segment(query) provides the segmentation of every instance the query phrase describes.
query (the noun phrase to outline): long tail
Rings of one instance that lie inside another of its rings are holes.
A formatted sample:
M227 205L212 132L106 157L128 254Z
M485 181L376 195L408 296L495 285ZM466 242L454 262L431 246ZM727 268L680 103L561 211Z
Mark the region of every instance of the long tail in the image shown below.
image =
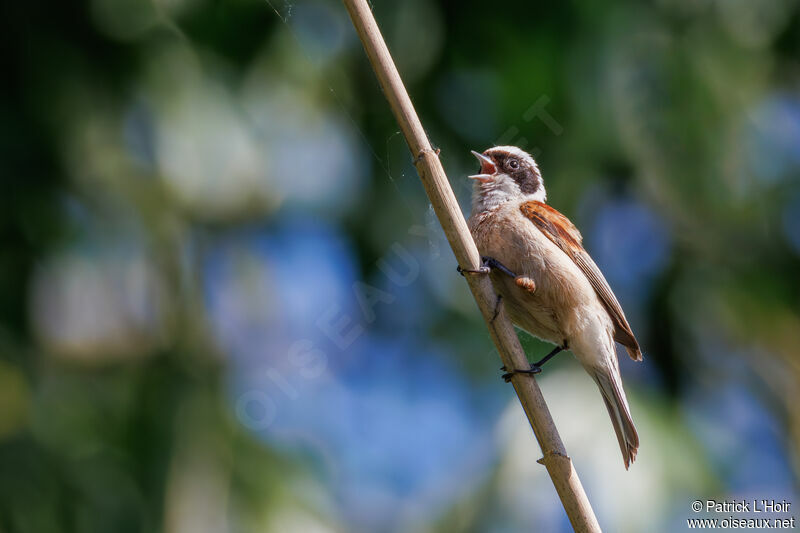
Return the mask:
M636 457L639 444L639 438L632 419L628 403L622 385L620 374L618 368L612 370L608 368L592 368L589 372L599 388L608 411L617 437L625 464L627 470Z

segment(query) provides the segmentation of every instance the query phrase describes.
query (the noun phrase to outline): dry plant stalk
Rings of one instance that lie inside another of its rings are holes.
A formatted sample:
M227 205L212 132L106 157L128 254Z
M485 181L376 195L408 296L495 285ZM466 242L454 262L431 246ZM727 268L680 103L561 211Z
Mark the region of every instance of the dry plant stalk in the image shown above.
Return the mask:
M407 141L426 192L458 262L463 268L476 269L480 266L480 256L436 152L432 147L412 104L366 0L343 0L385 95ZM564 446L542 394L534 377L529 375L513 374L512 382L543 453L543 458L538 461L546 467L574 530L580 532L597 532L601 531L589 501ZM496 306L497 298L488 276L467 275L467 282L489 329L493 341L506 368L528 368L529 364L514 329L502 305Z

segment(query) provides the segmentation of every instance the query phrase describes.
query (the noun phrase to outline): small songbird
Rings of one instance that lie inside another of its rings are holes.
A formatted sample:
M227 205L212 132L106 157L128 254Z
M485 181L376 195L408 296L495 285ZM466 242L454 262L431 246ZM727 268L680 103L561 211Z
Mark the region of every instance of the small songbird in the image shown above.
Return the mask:
M469 177L474 180L472 210L468 225L483 259L483 267L478 270L459 270L471 274L488 274L513 323L536 337L557 345L553 351L529 369L514 369L503 377L508 381L513 374L541 372L541 365L562 350L569 348L597 384L612 421L627 469L636 456L639 442L623 387L615 347L615 341L623 345L632 359L642 361L642 353L619 303L600 270L582 246L581 234L568 218L546 204L546 192L538 166L529 154L513 146L499 146L487 150L482 154L472 151L481 163L480 173Z

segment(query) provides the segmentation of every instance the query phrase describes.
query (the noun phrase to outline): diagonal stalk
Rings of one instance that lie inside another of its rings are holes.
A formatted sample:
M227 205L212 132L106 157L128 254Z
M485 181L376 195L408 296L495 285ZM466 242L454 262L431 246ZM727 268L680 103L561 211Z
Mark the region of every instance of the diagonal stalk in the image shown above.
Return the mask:
M385 95L406 139L425 190L459 264L466 269L477 269L480 265L480 256L437 154L433 149L412 104L366 0L343 0ZM515 374L511 380L543 453L543 458L539 461L546 467L574 530L578 532L597 532L601 531L593 510L565 448L534 376ZM501 302L495 314L497 298L488 276L470 275L465 278L490 331L493 341L506 368L528 368L529 364L513 327Z

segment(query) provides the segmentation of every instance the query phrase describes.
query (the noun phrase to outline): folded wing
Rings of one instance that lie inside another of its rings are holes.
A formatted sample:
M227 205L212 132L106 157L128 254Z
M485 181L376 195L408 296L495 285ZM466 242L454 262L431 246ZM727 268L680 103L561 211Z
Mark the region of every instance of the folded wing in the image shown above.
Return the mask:
M571 258L587 278L609 314L615 326L614 339L625 347L630 357L638 361L642 360L641 350L622 309L617 299L600 270L586 251L582 248L582 235L566 216L542 202L530 201L520 205L521 212L546 236Z

